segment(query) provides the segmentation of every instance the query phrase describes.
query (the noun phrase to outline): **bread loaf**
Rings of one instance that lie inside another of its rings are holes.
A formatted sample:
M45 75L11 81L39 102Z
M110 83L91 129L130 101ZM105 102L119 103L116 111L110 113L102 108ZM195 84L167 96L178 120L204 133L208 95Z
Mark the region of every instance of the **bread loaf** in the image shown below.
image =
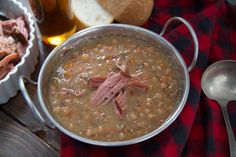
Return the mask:
M92 26L104 24L108 24L112 22L113 22L113 16L100 5L99 4L96 0L71 0L71 7L76 18L77 26L78 24L79 29L81 29Z
M97 0L102 7L112 14L113 18L117 21L121 23L123 23L141 26L142 25L146 23L150 16L153 8L154 3L153 0Z

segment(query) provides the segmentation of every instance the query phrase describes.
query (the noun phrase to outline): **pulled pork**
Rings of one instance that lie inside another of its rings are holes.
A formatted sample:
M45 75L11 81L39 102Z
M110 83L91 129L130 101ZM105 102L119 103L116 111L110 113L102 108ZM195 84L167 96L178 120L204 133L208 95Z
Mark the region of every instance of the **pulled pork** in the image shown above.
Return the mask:
M120 72L114 73L116 72L110 72L107 77L100 77L94 76L96 77L91 77L88 81L88 87L93 88L98 88L95 92L91 97L91 104L95 105L96 106L100 105L104 105L111 101L114 103L117 115L120 117L122 117L124 110L126 101L127 89L128 88L132 88L144 91L148 90L148 86L135 77L129 74L124 67L120 68L120 66L118 67L119 71Z
M18 17L20 18L10 20L0 21L0 80L4 78L14 67L14 66L20 59L24 54L25 48L27 47L28 43L28 32L25 26L25 23L22 17Z

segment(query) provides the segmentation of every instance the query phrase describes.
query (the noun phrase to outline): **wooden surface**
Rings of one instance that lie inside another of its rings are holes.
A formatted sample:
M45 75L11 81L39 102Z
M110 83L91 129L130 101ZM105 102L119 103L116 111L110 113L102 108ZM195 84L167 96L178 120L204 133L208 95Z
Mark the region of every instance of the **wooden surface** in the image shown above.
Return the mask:
M34 134L26 127L23 126L4 113L0 111L0 118L1 116L0 123L0 156L3 157L54 157L58 156L59 153Z
M50 157L59 156L60 144L60 131L47 128L41 123L36 119L34 115L30 109L26 104L20 91L16 96L6 103L0 106L0 157L20 157L33 156L29 153L34 153L33 157ZM44 59L46 55L50 50L45 48L41 46L42 49L41 54L39 59L40 61L36 68L36 70L32 76L33 79L36 80L39 70ZM36 87L28 84L26 87L31 95L36 105L38 106L36 92Z
M56 130L48 129L36 119L34 115L30 109L26 104L22 95L20 91L14 98L13 98L5 104L0 105L0 157L55 157L59 156L60 146L60 131ZM37 80L38 73L43 62L52 49L52 48L46 46L39 42L40 52L39 63L37 64L36 69L32 76L32 79ZM28 84L27 88L37 106L38 106L36 92L36 87ZM26 6L28 5L27 0L19 0Z

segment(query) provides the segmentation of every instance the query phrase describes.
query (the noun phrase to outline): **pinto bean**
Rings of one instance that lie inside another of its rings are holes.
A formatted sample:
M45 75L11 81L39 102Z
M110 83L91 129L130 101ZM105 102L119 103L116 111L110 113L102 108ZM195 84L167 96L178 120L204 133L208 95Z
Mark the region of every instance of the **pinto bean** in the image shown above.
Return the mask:
M88 62L89 60L89 55L87 54L83 54L81 57L81 58L84 62Z
M151 119L155 118L156 115L151 113L149 113L148 116L149 119Z
M90 136L89 137L92 135L92 130L91 129L87 129L86 132L86 136Z
M125 137L125 135L122 131L119 135L120 140L121 139L124 139Z
M130 114L130 118L133 120L137 119L137 115L133 112Z
M145 111L144 109L145 113L150 113L152 111L150 109L146 108L145 107Z
M104 130L102 126L100 125L99 125L97 130L100 132L103 132Z
M162 82L160 86L162 89L166 89L167 88L167 84Z
M70 129L73 129L74 128L74 124L72 123L70 123L69 126Z

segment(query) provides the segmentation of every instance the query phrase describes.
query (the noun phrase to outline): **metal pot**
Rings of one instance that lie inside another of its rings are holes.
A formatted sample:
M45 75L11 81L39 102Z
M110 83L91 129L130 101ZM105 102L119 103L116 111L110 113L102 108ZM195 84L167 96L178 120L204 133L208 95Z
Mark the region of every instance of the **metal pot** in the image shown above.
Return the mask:
M196 35L193 29L189 23L185 20L179 17L173 17L167 21L160 35L154 33L148 30L139 27L122 24L112 24L101 26L94 27L83 30L75 34L61 45L55 48L50 54L47 58L42 67L38 79L38 83L31 81L33 80L28 79L23 76L20 76L19 83L22 93L30 107L35 112L38 119L45 123L43 116L38 111L34 104L31 100L25 87L24 83L25 79L34 84L38 84L37 89L38 98L42 109L47 118L51 121L51 125L46 123L47 126L54 126L60 130L64 133L75 139L86 143L103 146L121 146L128 145L140 142L148 139L158 134L168 127L171 123L172 124L181 112L186 102L188 96L190 84L189 77L189 73L193 68L195 66L198 55L198 43ZM130 36L144 40L145 40L160 47L166 55L170 57L172 61L178 68L183 80L183 91L181 99L176 101L176 105L169 117L165 121L161 126L157 128L153 131L143 136L134 139L123 141L107 142L88 139L80 136L70 131L57 122L53 115L49 112L46 100L46 87L49 79L54 68L56 63L60 62L63 58L63 55L79 45L82 41L100 37L107 35L121 35ZM161 36L165 33L167 26L173 21L179 21L186 25L190 32L192 36L194 44L194 56L191 65L187 68L183 59L179 53L172 44L171 44L165 39Z

